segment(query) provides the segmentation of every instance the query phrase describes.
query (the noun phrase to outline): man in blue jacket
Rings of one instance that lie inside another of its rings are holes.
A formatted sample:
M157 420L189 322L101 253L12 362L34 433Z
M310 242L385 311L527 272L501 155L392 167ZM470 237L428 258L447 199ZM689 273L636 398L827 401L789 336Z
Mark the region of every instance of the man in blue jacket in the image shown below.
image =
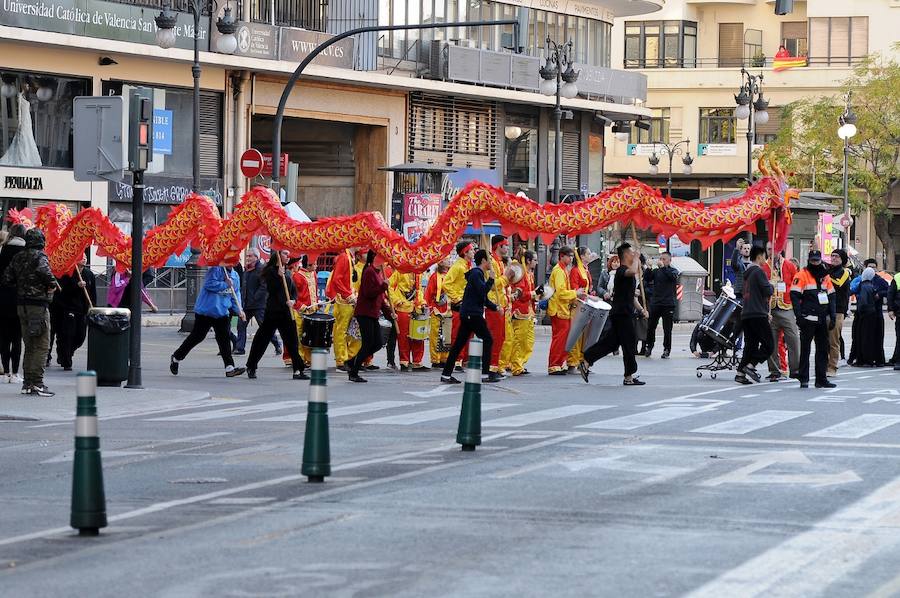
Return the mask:
M236 313L242 322L246 319L240 300L240 278L231 266L218 266L209 268L195 304L195 323L191 332L181 345L171 356L170 370L173 375L178 375L179 365L193 348L205 339L210 329L214 330L216 340L225 368L225 375L230 378L240 375L246 370L242 367L236 368L233 361L230 336L230 318Z
M488 294L494 285L494 272L486 250L480 249L474 255L475 266L466 273L466 284L460 308L460 323L459 332L454 341L441 376L441 383L457 384L461 381L452 376L454 365L461 351L473 333L483 341L482 364L483 382L497 383L503 379L498 372L490 372L490 357L493 340L484 317L485 308L502 313L502 308L488 299Z

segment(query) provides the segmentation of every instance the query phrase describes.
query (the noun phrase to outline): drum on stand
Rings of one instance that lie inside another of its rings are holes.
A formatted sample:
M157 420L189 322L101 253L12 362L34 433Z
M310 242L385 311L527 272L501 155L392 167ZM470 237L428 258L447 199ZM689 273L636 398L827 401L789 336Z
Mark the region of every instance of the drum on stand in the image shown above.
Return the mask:
M329 349L333 345L333 330L335 319L333 315L322 313L307 314L302 316L302 333L300 342L303 347Z
M598 341L602 332L611 309L610 305L601 299L594 297L587 297L583 300L577 300L578 306L572 321L566 344L566 352L571 351L580 337L584 335L583 348L590 347Z
M449 352L452 346L452 316L442 316L441 317L438 339L438 352L444 353L445 352Z
M729 349L734 348L740 333L740 326L742 307L737 301L723 294L719 297L707 318L700 326L700 332L708 337L718 344Z
M410 340L423 341L427 340L429 337L430 328L429 323L429 316L426 314L417 314L410 317L409 332L408 336Z

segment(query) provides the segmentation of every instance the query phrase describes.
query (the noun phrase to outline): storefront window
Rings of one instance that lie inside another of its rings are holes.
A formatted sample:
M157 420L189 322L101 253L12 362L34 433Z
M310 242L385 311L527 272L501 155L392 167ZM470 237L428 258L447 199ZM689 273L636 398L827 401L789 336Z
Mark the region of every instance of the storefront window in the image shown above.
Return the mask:
M146 174L161 174L172 177L193 177L193 90L157 87L153 87L154 125L154 148L153 157ZM221 93L201 92L200 121L200 176L216 178L221 177L222 147L221 137L222 107ZM119 82L103 82L103 95L126 95L133 88L130 84Z
M538 129L535 117L520 115L507 115L506 124L504 133L506 140L506 167L505 180L506 184L533 188L537 186Z
M0 165L31 167L73 168L72 143L72 109L74 96L89 95L91 87L90 80L3 70L0 74Z

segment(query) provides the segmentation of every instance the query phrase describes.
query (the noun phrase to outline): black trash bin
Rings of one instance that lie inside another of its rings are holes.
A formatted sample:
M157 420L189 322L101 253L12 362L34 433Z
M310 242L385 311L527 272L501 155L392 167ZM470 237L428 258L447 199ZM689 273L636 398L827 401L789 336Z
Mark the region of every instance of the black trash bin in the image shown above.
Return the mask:
M91 308L87 314L88 332L88 345L87 368L96 372L98 386L119 386L127 379L129 362L129 344L130 310L123 308Z

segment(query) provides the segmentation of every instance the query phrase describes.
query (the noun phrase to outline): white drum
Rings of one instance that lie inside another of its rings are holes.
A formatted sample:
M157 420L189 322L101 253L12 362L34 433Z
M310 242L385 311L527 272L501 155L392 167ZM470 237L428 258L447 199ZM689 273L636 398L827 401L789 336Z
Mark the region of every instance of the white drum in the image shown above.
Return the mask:
M583 349L588 348L598 341L602 332L611 309L611 305L596 297L588 297L583 300L578 300L566 344L566 351L571 351L580 337L584 336Z

